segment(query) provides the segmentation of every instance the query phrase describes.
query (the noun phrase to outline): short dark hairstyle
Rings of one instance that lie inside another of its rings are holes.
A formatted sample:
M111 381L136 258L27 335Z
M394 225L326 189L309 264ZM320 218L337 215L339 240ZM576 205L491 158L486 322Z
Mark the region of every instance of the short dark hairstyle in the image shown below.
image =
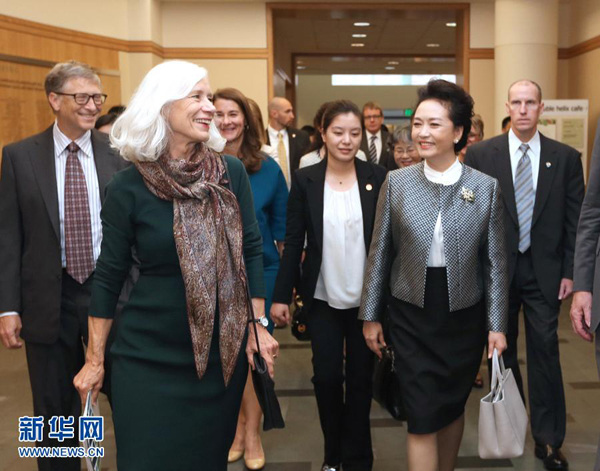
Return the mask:
M458 154L466 145L471 126L471 119L473 115L473 110L474 102L471 96L461 87L448 81L440 79L431 79L426 86L420 88L418 92L418 100L415 108L415 112L420 104L427 100L435 100L441 103L448 111L449 117L455 127L463 127L462 135L459 140L454 146L455 153Z
M349 100L338 100L329 102L323 114L322 121L322 132L325 133L328 128L336 117L342 114L350 113L354 114L361 122L362 117L361 113L356 104Z
M118 117L118 114L110 112L106 114L101 116L97 119L94 127L98 130L100 128L106 125L109 125L114 123Z
M315 133L316 130L315 127L314 127L310 125L305 125L300 129L310 135L309 136Z
M509 116L505 116L507 117L503 118L501 126L503 130L507 125L507 124L511 122L511 117Z
M114 105L116 106L112 106L108 111L108 113L112 113L117 115L118 116L124 112L126 108L126 106L122 105Z
M214 103L219 99L229 100L235 102L239 107L243 114L245 123L242 142L239 151L239 158L243 163L248 174L252 174L259 171L265 156L261 152L262 143L260 138L261 134L258 122L256 117L252 110L251 105L248 100L242 92L234 88L225 88L217 90L214 94Z

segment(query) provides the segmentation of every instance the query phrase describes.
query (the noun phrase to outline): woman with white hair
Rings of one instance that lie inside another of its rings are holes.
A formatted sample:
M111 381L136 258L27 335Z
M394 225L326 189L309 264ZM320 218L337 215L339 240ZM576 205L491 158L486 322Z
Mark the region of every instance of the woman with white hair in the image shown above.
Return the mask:
M215 110L206 70L190 62L172 61L155 66L143 80L127 108L112 128L111 141L124 158L135 164L115 176L109 185L102 213L103 243L96 269L89 318L89 342L85 365L74 381L83 401L91 389L95 401L104 376L103 361L104 346L112 321L119 292L130 266L132 246L140 261L140 277L119 320L119 328L111 351L114 361L112 376L113 412L119 470L226 470L228 450L233 439L248 366L243 354L245 347L249 362L257 346L253 329L246 329L253 310L256 318L264 315L264 292L261 238L252 203L251 190L243 164L236 158L217 153L225 146L212 121ZM262 326L257 326L261 350L272 374L278 344ZM248 300L247 283L253 300Z

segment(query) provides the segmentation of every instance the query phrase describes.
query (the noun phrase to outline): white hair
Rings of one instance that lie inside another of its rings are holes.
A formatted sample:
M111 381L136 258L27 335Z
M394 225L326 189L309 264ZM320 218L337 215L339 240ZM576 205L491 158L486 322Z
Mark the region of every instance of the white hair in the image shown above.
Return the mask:
M162 63L152 68L146 75L132 97L126 109L115 122L110 133L110 139L114 148L118 150L124 159L131 161L156 161L167 149L170 128L166 117L169 105L173 102L187 96L196 84L207 76L206 69L190 62L177 60ZM223 150L227 140L222 138L212 121L209 130L209 139L206 145L219 152Z

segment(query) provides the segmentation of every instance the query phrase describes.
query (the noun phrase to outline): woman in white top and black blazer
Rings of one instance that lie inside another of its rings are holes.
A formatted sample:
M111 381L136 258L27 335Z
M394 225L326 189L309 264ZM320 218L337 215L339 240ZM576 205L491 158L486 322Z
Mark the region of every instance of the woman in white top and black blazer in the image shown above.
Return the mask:
M407 413L408 471L448 471L454 469L464 426L464 407L479 367L486 339L490 355L495 347L501 353L505 350L508 304L508 279L502 201L498 181L460 163L456 155L467 142L473 111L473 100L461 87L443 80L433 80L420 90L413 120L412 138L424 162L389 173L381 191L359 315L364 321L364 334L370 348L378 354L385 341L380 322L384 310L389 305L389 337L396 356L396 364L402 397Z
M357 319L367 253L371 240L378 194L386 173L384 168L355 158L362 136L360 110L351 102L340 100L331 103L324 113L322 135L328 155L319 163L294 172L288 203L285 246L274 290L271 314L276 323L283 324L290 322L289 306L294 286L302 296L305 308L309 314L314 375L313 381L325 444L324 470L338 470L342 464L345 470L371 470L373 459L370 432L371 381L373 357L362 336L362 322ZM300 283L296 286L298 268L307 238L307 242ZM344 372L344 343L346 348Z

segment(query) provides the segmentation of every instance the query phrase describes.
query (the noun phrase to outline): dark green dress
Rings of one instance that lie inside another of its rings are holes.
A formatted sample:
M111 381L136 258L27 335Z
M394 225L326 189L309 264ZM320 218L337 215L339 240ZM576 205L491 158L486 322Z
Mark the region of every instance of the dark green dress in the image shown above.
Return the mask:
M113 358L112 383L113 417L116 438L118 470L123 471L172 471L225 470L227 466L227 454L234 437L237 419L248 369L244 343L241 347L236 368L227 389L224 384L220 360L217 330L219 316L217 311L207 371L201 381L196 374L186 308L185 290L173 235L173 202L161 200L148 190L136 168L132 166L116 174L108 187L102 212L103 240L94 278L90 317L112 318L120 290L131 263L131 247L135 248L140 264L140 276L120 317L116 338L111 350ZM252 297L264 297L261 238L254 211L250 187L244 167L238 159L226 156L233 191L240 205L244 228L244 251Z

